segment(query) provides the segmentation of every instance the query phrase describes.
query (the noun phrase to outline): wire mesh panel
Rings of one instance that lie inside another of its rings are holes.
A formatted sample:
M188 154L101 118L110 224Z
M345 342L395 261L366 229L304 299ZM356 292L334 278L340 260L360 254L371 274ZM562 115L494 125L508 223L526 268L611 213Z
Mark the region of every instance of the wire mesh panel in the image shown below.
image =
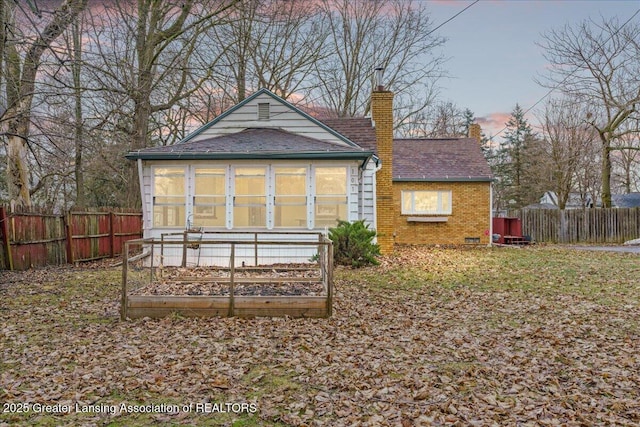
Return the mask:
M200 236L193 238L189 232L156 238L128 242L125 247L125 259L123 263L122 319L145 316L160 317L175 311L188 316L211 315L326 317L330 314L332 292L331 285L331 242L321 235L314 235L315 240L297 241L289 237L285 240L259 240L257 233L246 233L237 240L214 240ZM278 237L273 235L265 235L261 239ZM230 238L228 234L219 237Z

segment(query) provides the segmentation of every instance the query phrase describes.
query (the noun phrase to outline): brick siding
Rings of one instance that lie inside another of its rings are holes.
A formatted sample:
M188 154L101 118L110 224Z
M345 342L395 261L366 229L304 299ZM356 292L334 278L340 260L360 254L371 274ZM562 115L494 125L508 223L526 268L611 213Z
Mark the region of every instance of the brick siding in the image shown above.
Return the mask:
M388 91L373 91L372 96L372 118L375 123L375 127L377 143L377 153L382 162L382 168L376 173L376 191L377 241L383 254L392 253L394 242L393 238L395 217L392 179L393 173L392 163L393 149L393 93Z
M486 182L394 182L393 187L393 198L394 206L393 213L395 220L395 244L421 244L434 245L465 244L465 237L480 238L480 244L489 244L488 232L490 224L490 184ZM428 217L439 216L448 216L448 222L408 222L406 218L419 215L401 215L401 190L450 190L452 194L452 215L423 215Z

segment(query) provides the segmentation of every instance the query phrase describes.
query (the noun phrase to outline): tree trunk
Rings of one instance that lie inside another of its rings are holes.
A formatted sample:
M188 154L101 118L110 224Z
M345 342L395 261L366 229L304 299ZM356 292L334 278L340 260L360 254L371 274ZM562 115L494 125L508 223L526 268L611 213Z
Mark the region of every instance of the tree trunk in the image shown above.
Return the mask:
M21 65L15 46L3 46L10 51L6 55L11 57L7 64L7 94L8 108L6 114L8 118L7 131L8 138L7 151L7 177L9 196L12 206L19 208L31 208L31 200L29 192L29 166L27 157L29 129L31 118L31 110L35 89L35 82L42 55L86 6L87 0L66 0L54 13L50 22L42 31L38 32L38 37L31 43L26 51L24 59Z
M74 128L75 150L75 159L74 170L76 185L76 196L75 205L78 207L84 207L86 203L84 193L83 154L83 125L82 102L82 94L80 76L82 64L82 48L80 40L80 28L79 17L73 22L73 63L72 67L73 77L75 104L75 124Z
M12 210L22 210L31 207L31 201L29 189L29 165L27 157L27 144L25 139L18 133L13 132L9 134L7 141L7 181L8 191L10 198Z
M611 189L611 156L610 158L611 150L610 143L605 135L601 135L602 141L602 169L601 173L602 187L602 208L612 208Z

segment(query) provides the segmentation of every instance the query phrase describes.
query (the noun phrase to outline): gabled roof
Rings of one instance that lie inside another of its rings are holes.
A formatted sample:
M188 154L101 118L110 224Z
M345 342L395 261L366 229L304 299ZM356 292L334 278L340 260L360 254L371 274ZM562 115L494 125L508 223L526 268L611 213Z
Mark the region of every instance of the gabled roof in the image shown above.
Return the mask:
M207 139L159 147L152 147L129 153L126 157L130 159L161 160L189 159L200 160L231 159L328 159L332 160L343 159L356 159L365 160L372 156L371 152L356 146L343 146L295 134L281 129L269 128L249 128L237 133L227 134Z
M265 88L262 88L245 99L194 131L181 140L176 144L186 143L210 128L215 126L225 119L260 97L267 96L299 115L310 122L320 127L348 145L357 147L356 143L322 122L306 113L272 92Z
M365 149L375 153L377 149L375 129L370 118L358 117L350 117L348 118L333 118L321 119L322 123L338 132Z
M393 181L491 181L493 177L487 162L482 153L481 148L477 140L473 138L450 138L446 139L394 139L393 156Z

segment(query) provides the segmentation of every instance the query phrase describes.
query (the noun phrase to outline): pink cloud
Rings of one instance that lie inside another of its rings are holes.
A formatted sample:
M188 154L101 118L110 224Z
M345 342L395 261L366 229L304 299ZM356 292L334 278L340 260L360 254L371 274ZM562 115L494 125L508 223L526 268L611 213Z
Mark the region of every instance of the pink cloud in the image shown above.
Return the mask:
M481 126L485 135L488 137L495 136L500 132L505 128L505 124L510 120L511 114L510 112L496 112L488 115L476 118L476 120Z

